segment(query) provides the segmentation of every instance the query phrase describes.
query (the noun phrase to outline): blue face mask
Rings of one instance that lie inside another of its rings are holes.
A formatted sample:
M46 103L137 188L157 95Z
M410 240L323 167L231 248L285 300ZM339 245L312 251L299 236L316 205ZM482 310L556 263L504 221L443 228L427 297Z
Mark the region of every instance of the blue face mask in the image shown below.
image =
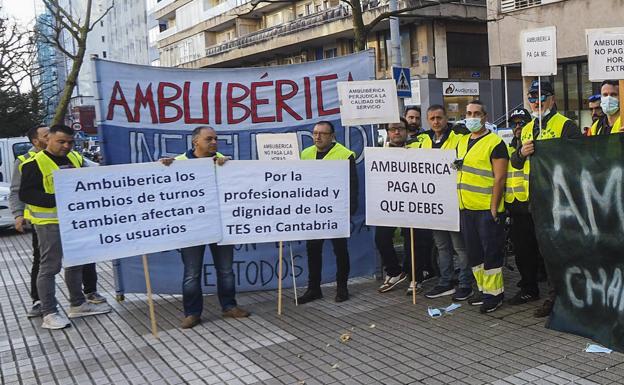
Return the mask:
M466 118L465 121L465 125L467 129L471 132L478 132L483 126L481 122L481 118Z
M602 96L601 99L601 105L600 103L601 108L605 114L610 115L610 116L615 114L619 109L619 99L615 97L609 96Z

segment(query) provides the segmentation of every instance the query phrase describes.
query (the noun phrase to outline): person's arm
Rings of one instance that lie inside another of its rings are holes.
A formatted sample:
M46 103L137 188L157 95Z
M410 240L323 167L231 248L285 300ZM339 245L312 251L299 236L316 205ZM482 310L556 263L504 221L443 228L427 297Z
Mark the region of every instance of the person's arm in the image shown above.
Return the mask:
M24 232L24 213L25 205L19 198L19 194L21 179L21 174L19 170L19 166L21 163L17 158L13 165L13 170L10 188L9 200L9 204L11 212L14 218L14 223L15 229L19 232Z
M43 184L43 177L35 161L24 164L22 170L21 183L19 193L19 199L24 203L41 207L52 208L56 207L55 195L46 193Z
M493 219L497 217L499 205L504 193L507 174L509 155L505 143L501 140L497 146L492 150L491 158L492 168L494 176L494 182L490 209Z
M355 159L353 155L349 157L350 169L350 174L349 172L350 180L350 211L351 215L354 215L358 208L358 201L359 189L357 172Z
M574 139L583 137L581 130L580 129L573 120L567 120L564 124L562 131L561 137L564 138L570 138Z
M17 158L13 165L12 179L11 181L9 199L9 204L12 214L14 218L23 217L25 205L23 202L19 200L19 194L21 179L21 174L19 170L19 166L21 163Z
M494 177L494 184L492 194L490 212L495 219L498 213L498 208L504 192L507 175L508 159L504 158L500 158L496 159L491 159Z

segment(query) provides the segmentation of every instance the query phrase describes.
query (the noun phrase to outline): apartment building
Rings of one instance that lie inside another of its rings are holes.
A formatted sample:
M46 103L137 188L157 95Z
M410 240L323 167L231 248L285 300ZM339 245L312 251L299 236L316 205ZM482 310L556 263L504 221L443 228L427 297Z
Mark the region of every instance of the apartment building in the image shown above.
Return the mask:
M160 55L160 65L188 68L213 67L235 67L279 65L313 61L354 53L352 10L348 4L339 0L296 0L291 2L252 0L161 0L148 10L150 17L158 21L158 25L150 30L150 38L156 40ZM402 66L411 68L414 97L409 103L426 106L436 103L445 103L453 119L460 119L469 100L478 97L490 105L494 115L502 115L503 90L499 75L492 79L488 57L488 45L485 0L460 0L450 3L406 12L400 19ZM377 79L392 77L389 22L385 19L373 27L367 38L367 48L375 50ZM387 0L361 0L364 21L366 25L389 8ZM416 4L411 0L399 0L399 8L407 8Z
M558 64L557 75L549 79L554 83L558 110L574 120L582 127L590 125L591 115L587 107L587 98L591 95L599 92L599 84L588 81L587 49L586 45L585 30L595 28L621 27L624 16L624 0L603 0L597 1L575 0L487 0L488 16L489 60L493 69L506 67L511 77L520 79L520 67L521 57L520 34L522 30L550 26L555 26L557 30L557 52ZM527 86L531 79L524 79L524 91ZM514 99L519 96L514 94Z

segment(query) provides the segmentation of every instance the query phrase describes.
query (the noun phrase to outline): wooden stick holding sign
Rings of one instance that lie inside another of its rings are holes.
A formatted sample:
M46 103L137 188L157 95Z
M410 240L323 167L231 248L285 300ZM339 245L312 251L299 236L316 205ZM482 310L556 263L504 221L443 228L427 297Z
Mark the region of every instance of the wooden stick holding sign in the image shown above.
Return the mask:
M624 84L624 80L619 80L619 102L620 124L620 128L619 132L624 134Z
M411 284L413 285L412 296L413 304L416 304L416 294L417 288L416 277L415 270L416 272L415 261L416 263L415 258L414 248L415 250L414 233L413 228L410 228L410 244L411 260L412 280Z
M256 147L259 160L274 160L278 161L291 160L299 160L299 149L297 135L294 133L285 133L281 134L260 134L256 135ZM282 315L282 291L283 269L283 241L279 241L279 247L278 298L278 315ZM295 296L295 302L297 302L297 296L295 279L293 274L293 284ZM292 255L292 245L290 245L291 251L291 266L294 275L294 261Z
M283 276L282 278L283 272L283 241L279 241L279 260L278 283L278 312L277 310L278 315L282 315L282 282Z
M158 333L153 301L152 294L151 282L150 278L147 258L147 254L143 254L142 259L144 271L146 286L146 290L148 299L149 313L151 324L151 330L154 337L158 339Z

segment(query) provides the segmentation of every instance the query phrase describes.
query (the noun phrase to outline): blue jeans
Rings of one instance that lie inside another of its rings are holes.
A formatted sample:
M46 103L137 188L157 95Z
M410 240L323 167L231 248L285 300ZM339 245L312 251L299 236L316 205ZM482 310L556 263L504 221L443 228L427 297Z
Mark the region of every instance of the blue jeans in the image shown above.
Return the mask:
M184 266L183 287L183 303L185 316L200 316L203 309L203 294L201 280L204 263L203 264L206 245L200 245L181 249L182 259ZM223 245L211 244L209 245L213 258L214 264L217 274L217 293L219 301L223 311L226 311L236 306L235 293L235 279L233 271L233 245Z
M457 254L457 259L459 271L458 282L458 288L471 288L473 277L472 271L469 265L463 238L460 232L455 232L434 230L433 235L434 241L438 250L438 262L440 273L440 277L438 282L438 286L446 287L451 286L454 270L453 249Z

